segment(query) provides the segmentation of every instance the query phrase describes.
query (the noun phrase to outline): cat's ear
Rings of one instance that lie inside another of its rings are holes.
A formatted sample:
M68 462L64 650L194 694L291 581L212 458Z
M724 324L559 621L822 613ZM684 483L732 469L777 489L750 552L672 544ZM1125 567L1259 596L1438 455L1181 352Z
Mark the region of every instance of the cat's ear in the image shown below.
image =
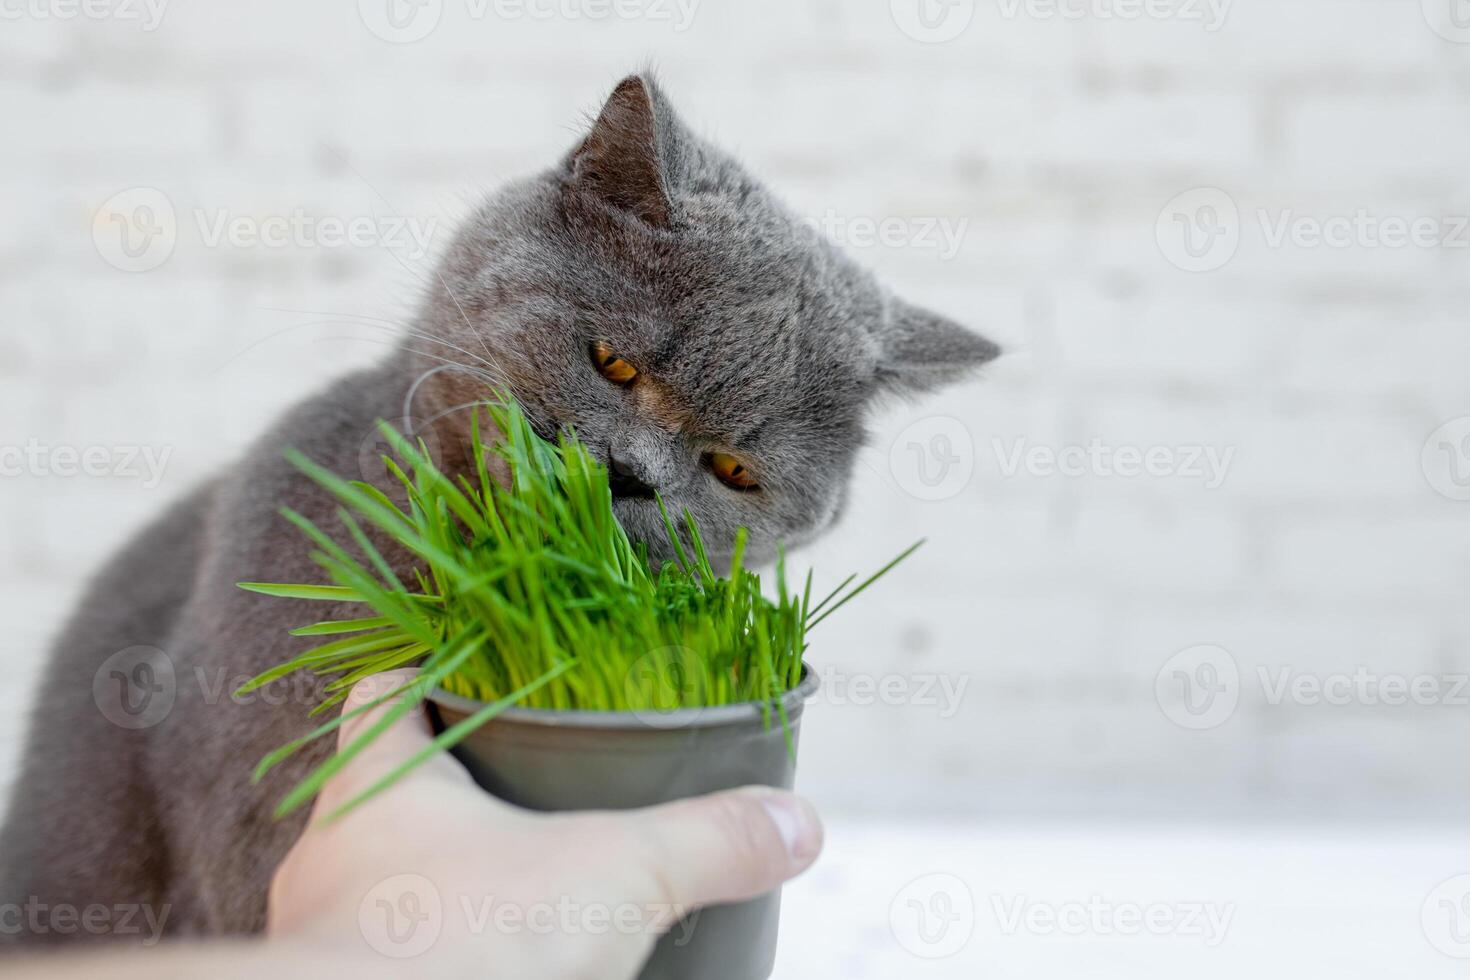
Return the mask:
M652 81L640 75L632 75L620 82L603 107L589 134L569 157L569 182L575 191L588 194L657 228L669 228L672 213L660 143L660 95Z
M999 346L949 319L894 297L889 301L884 322L877 335L878 349L874 380L882 389L901 394L919 394L958 381L1001 354Z

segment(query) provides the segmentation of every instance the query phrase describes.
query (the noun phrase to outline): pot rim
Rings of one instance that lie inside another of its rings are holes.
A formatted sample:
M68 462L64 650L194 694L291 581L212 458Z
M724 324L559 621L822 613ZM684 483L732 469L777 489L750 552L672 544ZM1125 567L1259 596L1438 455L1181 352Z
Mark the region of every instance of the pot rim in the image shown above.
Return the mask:
M627 730L711 728L763 720L768 702L749 701L717 706L685 708L668 711L641 710L603 711L509 707L487 722L492 725L504 721L526 725L570 729ZM810 663L803 661L802 679L798 685L783 694L780 699L789 715L797 711L820 689L820 678ZM427 697L431 702L469 716L484 708L486 703L435 688Z

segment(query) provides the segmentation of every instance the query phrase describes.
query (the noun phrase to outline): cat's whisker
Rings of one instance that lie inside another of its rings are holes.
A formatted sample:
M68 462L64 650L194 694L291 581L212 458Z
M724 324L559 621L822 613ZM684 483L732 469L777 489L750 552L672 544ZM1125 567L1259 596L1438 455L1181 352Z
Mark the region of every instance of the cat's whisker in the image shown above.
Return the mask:
M428 334L413 330L406 330L407 335L431 342L437 343L454 350L480 363L486 369L492 371L499 371L498 366L491 361L481 357L471 351Z
M337 320L316 320L297 325L287 330L311 326L329 326L350 325L359 326L369 329L383 330L397 336L405 334L431 343L436 343L465 355L481 363L486 371L499 371L497 366L486 361L472 352L429 334L409 329L393 328L371 324L353 324L349 321Z
M277 312L331 317L331 320L312 321L298 326L336 322L351 323L361 321L363 326L379 329L393 329L430 342L437 343L457 351L479 362L489 369L496 370L496 364L421 328L406 321L388 319L360 314L333 313L329 311L297 310L281 308L265 308Z
M405 423L409 425L411 430L417 428L412 423L413 416L412 409L414 400L421 386L429 379L445 371L458 369L459 365L441 364L424 371L416 378L406 393L404 398L402 414ZM408 434L413 435L412 430Z
M269 312L274 312L339 318L351 320L370 321L390 325L396 328L406 326L406 321L390 318L378 317L363 313L347 313L335 311L286 308L266 306L257 308Z
M495 376L483 369L431 353L404 346L366 337L342 336L316 338L313 342L324 342L336 340L347 340L362 343L378 344L384 346L394 347L416 355L434 360L472 374L488 384L493 385L497 383Z
M441 411L423 422L423 426L426 427L448 416L464 410L479 407L485 405L485 400L481 399L450 407Z
M470 321L462 306L440 271L436 270L435 274L447 294L458 310L472 336L478 339L487 357L494 358L483 338Z
M433 376L448 370L464 370L464 366L456 364L442 364L419 374L405 396L403 416L406 421L413 423L412 404L420 387ZM498 380L475 371L469 371L472 375L485 382L492 390L492 394L509 392L508 383L503 379ZM485 399L478 399L442 411L422 423L427 426L448 415L466 408L484 404Z
M455 306L464 322L469 333L477 339L481 345L487 358L493 360L493 356L480 333L475 328L457 297L449 286L443 275L439 270L435 268L434 275ZM416 270L412 269L400 256L389 249L388 254L406 271L424 281L432 292L433 283Z
M887 477L881 469L873 462L874 454L870 451L865 450L856 454L855 459L857 464L869 470L873 475L881 480L887 479Z
M233 362L258 347L287 333L314 326L337 325L337 321L324 321L309 321L292 325L273 331L265 336L251 342L220 363L215 369L214 374L222 371ZM373 329L389 329L368 324L361 325ZM357 338L337 338L341 339L359 339Z

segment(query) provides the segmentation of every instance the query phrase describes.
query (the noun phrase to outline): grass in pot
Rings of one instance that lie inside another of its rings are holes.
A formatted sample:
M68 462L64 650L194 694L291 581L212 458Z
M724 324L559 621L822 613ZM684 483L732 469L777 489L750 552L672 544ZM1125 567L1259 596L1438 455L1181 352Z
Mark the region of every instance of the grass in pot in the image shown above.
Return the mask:
M746 532L736 533L728 575L715 572L692 516L675 521L659 502L674 560L659 563L627 536L614 516L606 470L572 434L550 443L537 436L513 400L484 406L501 436L487 447L472 423L471 475L454 480L388 425L381 427L394 452L383 460L404 491L399 503L368 483L344 480L295 453L292 462L338 499L342 529L336 537L289 509L282 513L306 535L332 585L240 583L245 589L287 599L363 604L364 617L306 624L292 633L323 643L251 680L241 694L299 670L325 676L330 697L314 710L330 714L358 680L402 666L419 666L417 679L378 700L402 697L385 715L291 790L277 808L281 816L309 802L327 779L399 718L427 703L439 733L430 748L342 809L347 810L389 785L434 751L452 751L483 788L512 803L539 810L636 808L754 783L792 789L802 708L818 681L803 661L808 631L912 553L912 547L860 584L852 577L814 603L810 573L799 591L789 588L782 558L775 566L774 596L742 562ZM642 975L647 980L761 980L774 962L779 892L752 901L703 910L661 939ZM403 582L373 543L370 528L406 549L419 564L410 581ZM257 778L308 743L330 733L368 705L328 721L309 735L268 755L257 768ZM504 485L491 473L509 471Z

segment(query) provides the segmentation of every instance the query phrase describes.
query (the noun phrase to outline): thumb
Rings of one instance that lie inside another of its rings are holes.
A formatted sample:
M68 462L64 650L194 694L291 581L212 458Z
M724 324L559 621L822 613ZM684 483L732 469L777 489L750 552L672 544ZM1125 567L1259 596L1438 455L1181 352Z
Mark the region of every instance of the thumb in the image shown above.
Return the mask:
M814 808L800 796L766 787L747 787L624 814L645 844L642 862L651 877L653 892L645 898L688 909L752 898L771 891L806 870L821 852L824 831Z

